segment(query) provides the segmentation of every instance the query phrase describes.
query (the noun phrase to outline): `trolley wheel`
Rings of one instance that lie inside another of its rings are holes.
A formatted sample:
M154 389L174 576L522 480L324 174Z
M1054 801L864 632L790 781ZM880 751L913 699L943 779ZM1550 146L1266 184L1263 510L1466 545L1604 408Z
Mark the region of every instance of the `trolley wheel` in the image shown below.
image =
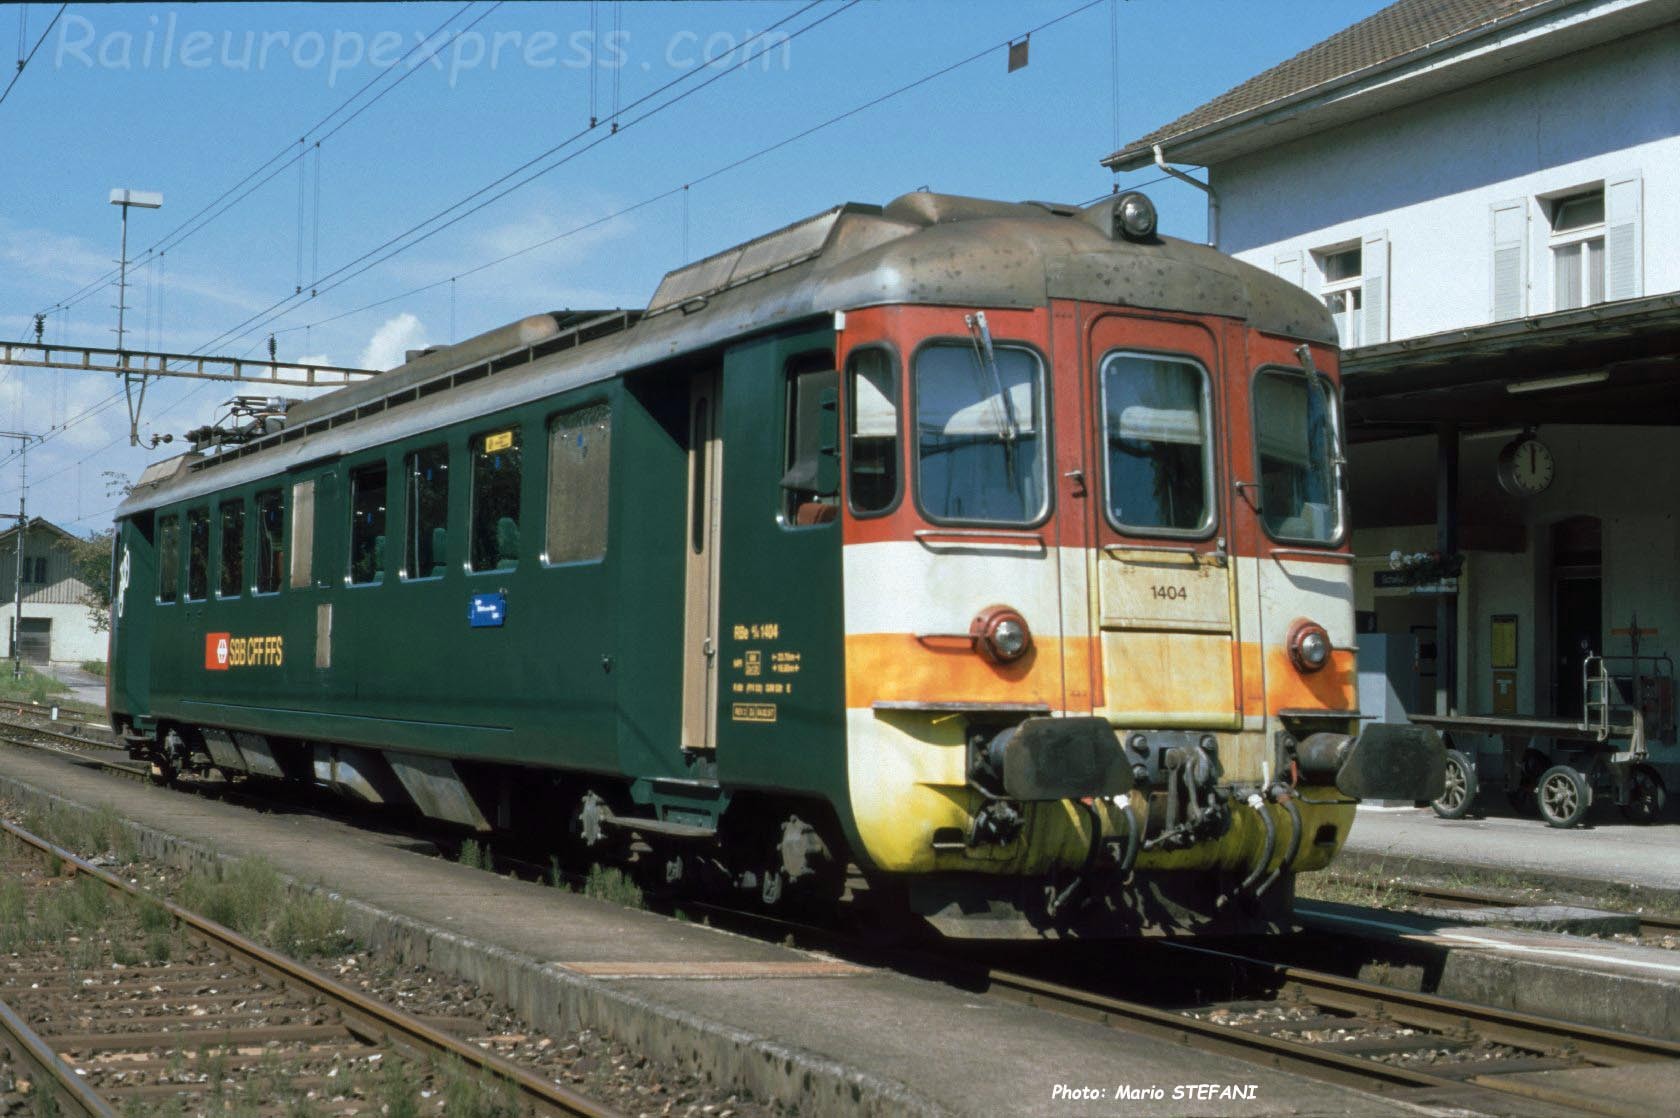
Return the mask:
M1654 822L1662 815L1666 802L1666 794L1662 780L1655 770L1646 765L1636 766L1629 774L1627 788L1628 798L1626 803L1619 805L1622 815L1634 824L1648 824Z
M1592 797L1591 788L1583 774L1571 766L1559 764L1549 769L1542 775L1537 790L1537 800L1540 812L1550 826L1560 828L1574 827L1590 808Z
M1469 814L1475 803L1478 791L1478 782L1475 760L1455 749L1448 749L1445 755L1445 783L1442 795L1431 803L1431 807L1438 816L1445 819L1459 819Z

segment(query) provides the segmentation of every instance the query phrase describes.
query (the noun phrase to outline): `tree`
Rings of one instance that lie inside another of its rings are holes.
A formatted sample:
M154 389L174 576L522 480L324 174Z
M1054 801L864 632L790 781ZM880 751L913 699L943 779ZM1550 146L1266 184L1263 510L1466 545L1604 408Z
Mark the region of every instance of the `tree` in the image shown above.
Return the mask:
M81 601L88 609L95 631L107 631L110 626L110 611L112 602L111 565L113 530L107 529L94 533L85 539L73 539L70 544L72 563L75 576L89 588Z

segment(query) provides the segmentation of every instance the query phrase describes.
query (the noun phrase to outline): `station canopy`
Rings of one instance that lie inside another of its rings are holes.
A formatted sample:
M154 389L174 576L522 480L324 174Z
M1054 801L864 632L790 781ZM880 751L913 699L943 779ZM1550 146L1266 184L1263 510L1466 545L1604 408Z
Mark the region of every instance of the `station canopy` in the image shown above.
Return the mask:
M1680 293L1607 303L1347 350L1341 364L1350 440L1362 442L1420 434L1450 423L1463 431L1533 425L1584 424L1680 425Z

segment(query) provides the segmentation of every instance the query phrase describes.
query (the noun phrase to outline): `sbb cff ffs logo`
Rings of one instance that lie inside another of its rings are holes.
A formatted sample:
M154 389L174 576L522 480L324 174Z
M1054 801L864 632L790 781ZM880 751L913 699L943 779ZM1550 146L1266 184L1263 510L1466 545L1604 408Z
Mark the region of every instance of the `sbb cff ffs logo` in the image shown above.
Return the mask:
M230 652L231 634L227 632L206 633L205 642L205 669L215 671L227 671L230 665Z

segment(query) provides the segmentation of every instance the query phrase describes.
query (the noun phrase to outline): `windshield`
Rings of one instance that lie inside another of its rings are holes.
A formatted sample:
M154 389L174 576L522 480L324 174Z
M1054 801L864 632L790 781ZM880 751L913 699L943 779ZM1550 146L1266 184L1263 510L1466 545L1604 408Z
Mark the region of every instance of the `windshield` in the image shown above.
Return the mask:
M1107 504L1111 521L1119 528L1153 534L1199 534L1213 527L1207 378L1200 366L1188 360L1129 353L1109 354L1101 369L1107 452Z
M930 519L1027 525L1041 518L1046 504L1046 450L1043 418L1044 394L1042 365L1032 350L998 344L989 359L978 345L955 341L933 343L922 348L915 358L918 489L922 509Z
M1310 391L1307 376L1299 370L1263 370L1255 379L1255 422L1260 464L1260 515L1267 532L1275 538L1312 543L1334 543L1341 537L1342 513L1337 463L1339 457L1334 388L1322 375Z

